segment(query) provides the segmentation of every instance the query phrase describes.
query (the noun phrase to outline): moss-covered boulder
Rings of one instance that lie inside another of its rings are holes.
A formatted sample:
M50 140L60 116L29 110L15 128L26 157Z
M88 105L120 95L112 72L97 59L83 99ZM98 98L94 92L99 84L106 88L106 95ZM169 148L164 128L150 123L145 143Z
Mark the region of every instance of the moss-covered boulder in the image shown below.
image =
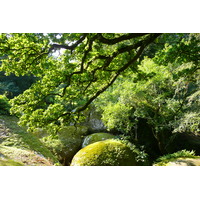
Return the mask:
M0 154L2 155L0 161L0 165L2 166L6 166L10 165L15 166L23 165L28 166L51 166L54 164L51 162L43 156L33 151L32 151L25 149L21 149L14 147L4 146L0 146Z
M5 154L0 153L0 166L23 166L24 164L20 162L15 161L11 159L10 159L4 155Z
M162 156L157 159L153 165L156 166L200 166L200 156L196 156L194 151L189 151L184 149L184 150L179 151L171 154L167 154Z
M162 162L156 164L153 166L200 166L200 157L192 158L182 158L180 157L164 163Z
M31 133L34 135L38 137L38 138L42 138L47 136L50 134L48 132L41 128L37 128Z
M88 128L84 126L76 126L78 127L72 126L66 126L68 127L64 127L59 131L58 131L57 135L53 136L49 136L45 137L42 138L42 142L57 156L60 162L64 165L69 165L73 157L81 148L82 142L85 135L87 135L88 131Z
M24 166L24 164L19 162L17 162L13 160L6 158L0 158L0 166Z
M132 150L131 149L127 144L119 140L111 139L107 140L106 140L93 143L85 147L78 152L77 153L73 158L71 164L71 166L134 166L139 164L136 160L137 153Z
M112 134L106 133L94 133L92 134L91 134L85 137L84 142L83 140L82 148L84 148L86 146L95 142L101 141L114 138L117 137Z
M175 160L165 164L167 165L165 166L200 166L200 158L179 158Z
M25 128L19 127L17 123L18 123L18 119L16 117L10 116L1 116L0 114L0 155L1 159L3 159L1 163L5 165L9 165L9 162L11 165L11 160L22 163L24 165L55 165L59 165L59 162L57 158L52 153L37 137L32 134L28 133ZM5 157L1 157L2 154ZM32 161L30 160L33 159Z

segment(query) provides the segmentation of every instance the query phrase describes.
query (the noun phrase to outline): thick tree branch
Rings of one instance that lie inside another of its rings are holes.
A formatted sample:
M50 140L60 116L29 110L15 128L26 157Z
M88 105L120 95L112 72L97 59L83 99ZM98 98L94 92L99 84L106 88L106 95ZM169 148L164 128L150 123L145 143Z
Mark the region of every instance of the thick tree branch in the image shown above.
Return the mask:
M119 69L115 75L107 85L106 85L98 91L97 91L95 95L90 98L86 103L85 105L77 109L76 112L80 112L85 110L93 101L95 99L101 94L109 87L111 86L120 74L124 71L131 65L135 62L137 61L137 60L141 55L146 46L147 46L157 38L160 34L153 34L152 36L148 38L148 39L145 44L144 42L143 44L140 48L137 53L129 62Z
M98 35L98 40L103 43L105 44L112 45L118 43L122 41L127 40L134 38L143 36L149 34L147 33L132 33L120 36L120 37L112 39L108 39L104 37L103 36L100 32Z

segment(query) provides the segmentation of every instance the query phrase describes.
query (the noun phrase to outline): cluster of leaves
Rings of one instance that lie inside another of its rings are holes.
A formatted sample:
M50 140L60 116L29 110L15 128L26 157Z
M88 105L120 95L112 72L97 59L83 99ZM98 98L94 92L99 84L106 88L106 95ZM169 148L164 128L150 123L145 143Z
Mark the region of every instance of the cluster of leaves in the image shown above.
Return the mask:
M131 151L137 155L136 157L136 161L141 163L142 164L147 164L148 160L148 154L145 152L144 147L145 146L141 146L139 147L134 144L130 142L131 138L130 136L121 135L120 134L116 140L118 140L123 143L130 148Z

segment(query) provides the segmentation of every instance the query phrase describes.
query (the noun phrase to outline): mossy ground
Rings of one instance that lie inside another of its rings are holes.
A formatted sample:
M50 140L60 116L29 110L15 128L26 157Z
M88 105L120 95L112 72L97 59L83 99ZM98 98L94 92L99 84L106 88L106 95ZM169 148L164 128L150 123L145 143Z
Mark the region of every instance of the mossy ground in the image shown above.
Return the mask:
M27 133L25 128L19 127L17 123L18 121L17 117L11 116L1 115L0 117L1 129L1 135L0 142L1 140L0 148L0 152L3 154L13 155L17 155L21 153L21 156L24 152L25 157L35 159L32 164L29 160L26 165L31 165L31 164L35 165L39 164L46 165L41 163L45 162L48 165L60 164L59 163L57 159L44 145L37 137L29 133ZM14 157L11 159L15 160ZM13 152L14 153L10 153L8 152ZM45 159L46 161L42 160ZM38 159L41 158L41 160Z

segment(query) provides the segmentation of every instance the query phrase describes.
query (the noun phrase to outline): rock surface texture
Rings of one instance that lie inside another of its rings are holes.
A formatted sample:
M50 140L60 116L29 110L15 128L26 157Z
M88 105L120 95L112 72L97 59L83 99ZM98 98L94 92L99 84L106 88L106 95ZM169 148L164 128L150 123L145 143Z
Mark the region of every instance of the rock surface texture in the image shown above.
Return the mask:
M189 158L180 158L174 161L172 161L166 164L166 166L200 166L200 157L199 159Z
M93 133L95 134L91 134L87 136L86 136L83 142L82 147L83 148L86 146L95 142L101 141L113 138L115 138L115 136L111 134L107 133Z

